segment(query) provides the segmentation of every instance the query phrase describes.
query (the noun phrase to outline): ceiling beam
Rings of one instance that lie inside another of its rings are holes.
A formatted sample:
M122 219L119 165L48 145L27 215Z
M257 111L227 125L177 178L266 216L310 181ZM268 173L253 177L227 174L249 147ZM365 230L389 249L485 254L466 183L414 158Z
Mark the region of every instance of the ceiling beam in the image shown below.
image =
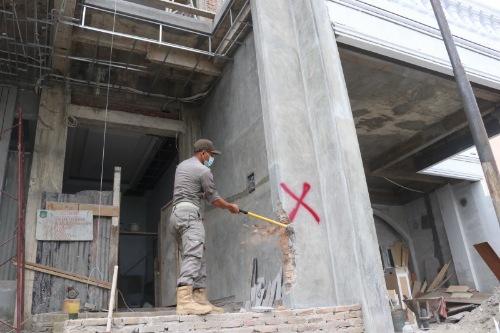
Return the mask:
M156 64L160 64L165 66L183 70L193 71L199 73L211 76L220 76L222 71L209 60L191 52L171 49L164 47L149 45L146 42L138 41L132 50L130 39L115 37L113 40L113 48L120 50L144 55L146 60ZM78 29L73 34L73 40L80 43L94 45L97 43L98 33ZM101 36L99 40L99 45L103 47L111 47L111 36Z
M416 169L421 170L429 167L474 145L471 134L468 128L465 128L458 132L436 144L420 152L411 158ZM484 123L486 131L489 137L495 136L500 133L500 107L495 112L484 117Z
M106 122L110 128L118 128L131 131L138 133L148 134L169 137L175 136L176 134L185 132L185 124L183 121L165 118L150 116L122 111L108 110ZM104 109L90 107L70 104L68 114L76 118L80 124L92 125L101 124L105 121L106 113Z
M431 125L419 132L403 143L389 150L384 152L377 157L373 159L373 161L369 166L369 173L374 174L412 156L442 139L468 126L468 125L465 113L462 109L445 117L440 121ZM481 113L483 117L488 114L494 111L495 107L490 107L486 108L482 107L483 111Z
M409 171L394 168L390 168L392 169L382 170L375 174L367 174L367 176L382 178L387 178L393 180L406 181L435 184L442 185L449 183L449 181L447 178L435 176L427 175Z
M152 62L162 64L179 69L192 71L212 76L221 76L221 70L213 64L210 60L195 54L167 48L150 45L147 50L146 59Z

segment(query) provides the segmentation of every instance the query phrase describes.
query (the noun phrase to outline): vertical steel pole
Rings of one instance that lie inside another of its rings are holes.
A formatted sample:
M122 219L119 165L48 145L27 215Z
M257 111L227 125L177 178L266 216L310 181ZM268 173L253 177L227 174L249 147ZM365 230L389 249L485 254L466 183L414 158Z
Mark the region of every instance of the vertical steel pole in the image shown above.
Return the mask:
M18 180L17 198L18 208L18 213L16 245L17 249L17 278L16 301L16 332L21 332L24 321L24 283L25 285L24 277L25 255L25 240L24 197L24 152L23 129L23 125L22 121L23 119L21 107L18 107L18 154L18 168L17 166Z
M448 24L440 0L430 0L447 50L456 80L459 92L464 103L464 107L472 137L478 153L496 214L500 225L500 177L498 169L490 144L489 140L470 82L469 82L459 56Z

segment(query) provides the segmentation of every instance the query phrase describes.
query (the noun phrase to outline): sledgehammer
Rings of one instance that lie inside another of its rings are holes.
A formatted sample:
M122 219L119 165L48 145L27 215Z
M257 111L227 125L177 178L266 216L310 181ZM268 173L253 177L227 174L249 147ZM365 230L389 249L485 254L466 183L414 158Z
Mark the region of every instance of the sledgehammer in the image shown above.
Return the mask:
M271 219L251 212L240 209L239 212L250 216L254 218L259 219L263 221L277 225L284 228L288 228L288 225Z

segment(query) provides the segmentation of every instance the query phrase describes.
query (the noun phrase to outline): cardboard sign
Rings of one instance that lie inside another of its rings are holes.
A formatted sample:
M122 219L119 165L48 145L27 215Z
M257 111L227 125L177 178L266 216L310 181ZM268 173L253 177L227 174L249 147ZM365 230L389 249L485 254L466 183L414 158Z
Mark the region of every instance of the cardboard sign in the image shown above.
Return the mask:
M92 211L76 210L61 210L57 211L47 210L38 210L37 213L36 239L43 241L89 241L93 240L93 216Z

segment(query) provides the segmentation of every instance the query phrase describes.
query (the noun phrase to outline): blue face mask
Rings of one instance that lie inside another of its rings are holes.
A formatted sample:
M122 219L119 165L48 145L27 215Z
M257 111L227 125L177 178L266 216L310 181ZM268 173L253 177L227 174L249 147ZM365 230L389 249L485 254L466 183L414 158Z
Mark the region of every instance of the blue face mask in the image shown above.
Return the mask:
M214 157L212 156L210 156L208 161L204 161L204 165L209 168L213 165L214 161Z

